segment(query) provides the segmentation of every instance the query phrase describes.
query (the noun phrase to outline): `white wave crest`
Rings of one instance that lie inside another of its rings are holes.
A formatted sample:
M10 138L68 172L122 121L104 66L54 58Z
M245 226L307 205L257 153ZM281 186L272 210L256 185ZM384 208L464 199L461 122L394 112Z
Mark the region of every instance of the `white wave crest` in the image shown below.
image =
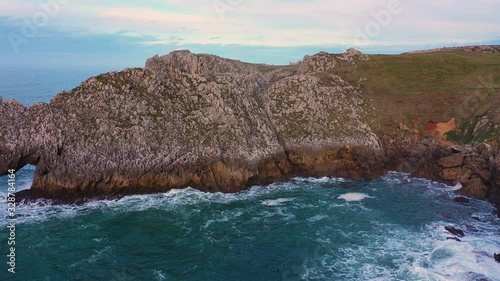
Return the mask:
M342 195L341 195L337 198L339 199L343 199L348 202L352 202L361 201L367 198L374 198L364 193L347 193Z
M262 205L269 206L278 206L283 205L281 204L288 202L293 201L296 199L294 198L278 198L280 199L270 200L266 200L262 202Z

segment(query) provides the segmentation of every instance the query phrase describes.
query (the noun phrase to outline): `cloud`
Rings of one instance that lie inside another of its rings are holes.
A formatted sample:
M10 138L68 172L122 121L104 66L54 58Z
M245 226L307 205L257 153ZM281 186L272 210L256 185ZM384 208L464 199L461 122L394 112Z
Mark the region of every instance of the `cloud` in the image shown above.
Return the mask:
M131 0L69 0L67 4L57 6L57 10L33 37L48 37L57 35L61 42L69 41L59 35L63 34L68 38L85 38L89 45L123 49L116 44L124 44L131 50L142 50L141 54L148 54L155 50L200 46L212 50L215 45L231 54L230 48L240 49L240 47L290 50L335 49L346 46L357 46L367 50L396 50L395 46L402 50L416 49L420 46L440 46L497 40L500 35L500 17L496 14L500 9L500 0L479 0L473 1L453 0L352 0L348 1L332 0L230 0L151 0L147 1ZM5 41L5 31L22 35L22 29L26 22L34 22L35 15L45 11L42 5L63 0L0 0L0 17L4 18L0 25ZM388 7L395 1L400 1L402 12L387 15ZM360 31L369 39L359 43L359 36ZM43 41L30 39L31 47ZM104 42L106 37L117 39ZM66 47L79 48L71 44ZM282 61L290 59L281 56Z
M329 45L354 44L357 29L364 30L367 24L376 21L374 14L387 9L390 2L399 0L364 0L338 1L315 0L309 1L250 0L230 1L226 0L184 1L175 0L165 1L153 0L146 3L136 0L103 2L94 0L84 1L73 0L61 7L59 14L51 22L64 30L86 32L97 34L113 34L127 29L130 35L145 35L156 37L155 41L141 42L147 45L152 44L206 44L211 43L228 44L283 46ZM500 9L500 2L495 0L461 1L444 0L440 1L425 0L421 1L400 0L403 13L391 15L391 20L386 27L370 40L371 44L385 45L405 43L412 44L415 40L413 31L418 31L419 41L428 41L428 43L445 43L449 41L471 41L492 38L500 34L500 21L495 12ZM7 4L7 0L0 0L0 15L15 15L27 18L40 7L38 1L22 0ZM397 38L389 35L398 34Z

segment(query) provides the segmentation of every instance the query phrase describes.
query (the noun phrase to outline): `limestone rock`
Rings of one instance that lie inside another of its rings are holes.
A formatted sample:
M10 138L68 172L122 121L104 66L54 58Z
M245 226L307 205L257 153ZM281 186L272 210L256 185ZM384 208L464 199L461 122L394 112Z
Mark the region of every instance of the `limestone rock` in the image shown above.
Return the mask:
M364 54L360 51L354 48L349 48L345 53L339 56L338 55L338 59L349 63L353 65L354 66L356 66L356 64L355 60L369 60L369 56L368 56Z
M439 164L441 167L448 168L457 167L462 165L465 155L460 153L461 154L454 154L450 156L442 158L439 160Z
M304 74L317 72L321 72L334 69L336 65L335 56L325 52L321 52L312 56L305 56L302 62L299 63L299 67L298 74Z
M457 168L448 168L443 170L440 174L441 178L448 181L453 181L451 182L457 181L463 183L467 182L469 179L471 175L471 171L470 170L459 167Z
M463 195L471 197L478 199L486 199L488 191L488 189L484 184L480 178L473 178L461 189L457 191L457 193Z
M461 194L478 198L486 198L500 205L500 157L494 143L487 145L448 146L430 135L409 137L407 133L375 134L376 125L370 98L360 85L352 85L360 80L338 75L337 69L356 64L369 57L351 48L345 53L338 56L322 52L304 59L296 65L281 67L251 64L210 55L179 51L149 59L144 68L133 68L92 77L71 91L58 94L51 102L26 107L16 101L0 99L0 175L12 168L18 169L29 163L38 166L29 196L67 199L167 191L173 188L191 187L210 192L236 192L253 185L286 180L294 176L335 176L355 178L373 178L394 170L447 183L464 182ZM454 119L444 125L429 123L439 137L456 124Z
M322 52L303 63L304 72L299 75L290 70L279 70L263 73L253 65L209 55L197 55L187 51L175 51L163 57L156 56L148 60L145 68L137 68L103 74L89 79L73 90L59 94L49 104L39 104L28 108L12 100L0 105L0 136L5 139L0 145L0 173L5 173L8 168L19 168L28 163L38 166L30 195L64 199L134 193L160 192L189 186L205 191L235 192L252 185L280 181L299 174L323 176L373 177L384 174L379 159L381 149L378 138L364 120L368 118L363 108L364 98L358 90L335 74L318 78L317 73L335 66L335 56Z

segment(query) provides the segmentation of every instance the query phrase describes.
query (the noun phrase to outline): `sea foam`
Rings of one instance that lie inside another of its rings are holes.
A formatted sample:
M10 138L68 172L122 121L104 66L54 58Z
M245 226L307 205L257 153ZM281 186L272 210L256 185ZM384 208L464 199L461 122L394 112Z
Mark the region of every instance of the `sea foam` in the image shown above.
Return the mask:
M270 200L266 200L262 202L262 205L269 206L278 206L283 204L284 203L289 202L294 200L294 198L278 198L280 199Z
M363 193L348 193L346 194L341 195L337 198L342 199L346 200L344 201L350 202L361 201L367 198L373 198L367 194Z

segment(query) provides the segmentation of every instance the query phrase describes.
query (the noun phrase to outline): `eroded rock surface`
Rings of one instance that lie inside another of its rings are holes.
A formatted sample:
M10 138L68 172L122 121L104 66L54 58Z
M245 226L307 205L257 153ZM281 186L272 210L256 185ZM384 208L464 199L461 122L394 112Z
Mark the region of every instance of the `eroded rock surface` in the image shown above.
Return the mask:
M235 192L252 185L285 180L293 176L335 176L355 178L373 178L394 170L451 184L462 183L461 195L500 202L499 188L500 184L498 148L490 145L452 146L428 135L380 134L374 133L371 100L362 87L348 82L336 72L338 66L356 72L357 62L371 58L354 49L349 49L345 54L334 55L323 52L313 55L294 65L283 67L250 64L209 55L197 55L187 51L176 51L164 56L156 56L148 60L145 67L107 73L89 79L71 91L60 93L50 102L27 107L13 100L0 101L0 174L12 168L18 169L29 163L37 166L34 182L28 195L33 197L76 198L122 194L158 192L190 186L205 191ZM493 121L485 120L475 131L487 130Z
M112 72L91 78L72 91L59 94L48 104L40 104L27 108L13 100L1 104L1 130L5 140L0 147L1 155L0 172L4 173L9 168L19 168L28 163L38 165L31 192L36 196L60 198L165 191L170 189L189 186L206 191L234 192L251 185L284 180L295 174L327 175L334 174L351 177L367 177L382 174L375 164L381 152L378 138L363 120L368 117L363 109L364 100L360 92L336 75L318 75L335 66L335 56L323 54L304 63L299 72L287 70L260 71L253 65L209 55L196 55L186 51L177 51L168 55L149 59L144 69L127 69L121 72ZM321 61L323 56L331 56L328 62Z

